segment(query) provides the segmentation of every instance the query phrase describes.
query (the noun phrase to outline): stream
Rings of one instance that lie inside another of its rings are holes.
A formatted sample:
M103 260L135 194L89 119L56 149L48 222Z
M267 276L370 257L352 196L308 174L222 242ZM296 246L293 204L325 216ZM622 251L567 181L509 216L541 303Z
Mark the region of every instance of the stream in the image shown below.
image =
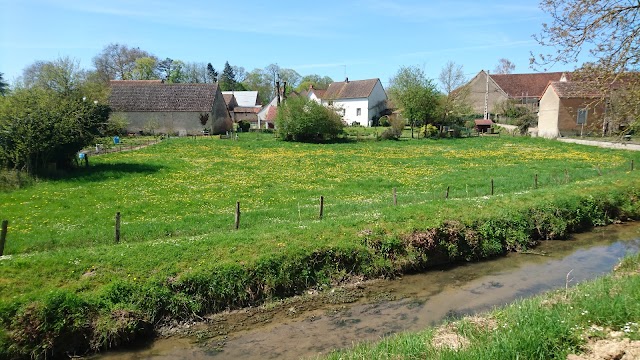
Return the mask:
M172 335L132 349L120 350L92 357L96 360L125 359L130 360L151 359L156 360L173 359L212 360L235 359L298 359L302 357L313 357L349 347L358 342L378 340L382 337L405 331L418 331L447 319L457 318L486 310L547 291L573 285L609 272L625 255L638 252L640 247L640 222L599 228L591 232L574 235L570 240L542 242L532 253L512 253L497 259L448 267L391 280L377 280L357 283L318 294L313 293L254 308L207 316L205 321L184 326L180 330L166 331L164 335Z

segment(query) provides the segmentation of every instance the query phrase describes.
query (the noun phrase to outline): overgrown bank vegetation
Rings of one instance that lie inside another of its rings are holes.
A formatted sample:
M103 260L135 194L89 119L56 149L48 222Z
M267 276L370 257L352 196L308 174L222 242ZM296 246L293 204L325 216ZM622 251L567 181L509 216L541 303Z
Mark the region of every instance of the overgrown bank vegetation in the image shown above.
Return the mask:
M40 357L105 349L152 334L154 327L166 321L187 319L210 312L260 303L266 299L296 294L309 287L322 287L353 275L372 277L418 271L444 262L477 260L532 246L540 239L565 238L569 233L640 216L638 171L629 171L636 154L525 138L484 138L438 141L367 142L324 145L282 143L252 134L238 141L175 139L135 152L111 154L94 158L91 167L67 179L37 183L28 188L0 194L4 217L11 222L5 255L0 262L0 357ZM113 245L113 216L119 210L123 218L121 243ZM239 231L232 230L234 201L243 203L242 224ZM317 200L322 194L327 200L324 219L317 220ZM498 184L494 196L489 195L488 183L492 179ZM398 189L398 205L394 207L391 198L393 188ZM445 187L451 187L450 199L444 200ZM539 188L533 188L535 174L540 178Z

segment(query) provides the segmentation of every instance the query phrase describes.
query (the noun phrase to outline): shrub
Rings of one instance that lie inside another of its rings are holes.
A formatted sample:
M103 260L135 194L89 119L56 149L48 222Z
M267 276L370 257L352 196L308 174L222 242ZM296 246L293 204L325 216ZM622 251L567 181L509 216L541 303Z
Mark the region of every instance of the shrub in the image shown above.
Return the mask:
M426 139L426 137L430 138L434 138L438 137L439 133L439 132L438 128L431 124L427 124L427 125L421 127L420 134L422 134Z
M289 98L283 105L279 107L276 119L276 126L279 137L284 140L291 141L321 141L335 138L342 133L345 126L341 118L335 111L313 101L305 98Z
M396 140L400 138L404 129L405 124L404 120L396 117L389 120L391 126L384 131L381 135L381 139L391 139Z
M249 132L249 131L251 127L251 123L248 121L244 120L240 120L238 123L238 129L242 132Z

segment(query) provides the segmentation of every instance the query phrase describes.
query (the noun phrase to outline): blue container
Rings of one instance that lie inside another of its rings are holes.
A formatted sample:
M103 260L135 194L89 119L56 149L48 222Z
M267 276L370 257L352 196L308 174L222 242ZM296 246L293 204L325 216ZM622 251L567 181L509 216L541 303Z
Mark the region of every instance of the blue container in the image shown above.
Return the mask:
M115 136L113 139L114 144L117 144L115 145L119 144L120 140L119 136Z

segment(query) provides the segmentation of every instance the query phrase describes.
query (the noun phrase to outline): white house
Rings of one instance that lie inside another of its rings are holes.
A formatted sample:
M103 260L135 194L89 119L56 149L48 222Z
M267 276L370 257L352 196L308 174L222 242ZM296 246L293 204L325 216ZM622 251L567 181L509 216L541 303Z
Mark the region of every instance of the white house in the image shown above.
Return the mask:
M351 81L347 79L343 82L335 82L331 83L321 99L321 103L326 106L330 106L336 109L342 116L344 121L349 125L359 124L365 126L371 126L373 120L379 118L381 113L386 110L387 96L385 91L379 79L374 79Z

